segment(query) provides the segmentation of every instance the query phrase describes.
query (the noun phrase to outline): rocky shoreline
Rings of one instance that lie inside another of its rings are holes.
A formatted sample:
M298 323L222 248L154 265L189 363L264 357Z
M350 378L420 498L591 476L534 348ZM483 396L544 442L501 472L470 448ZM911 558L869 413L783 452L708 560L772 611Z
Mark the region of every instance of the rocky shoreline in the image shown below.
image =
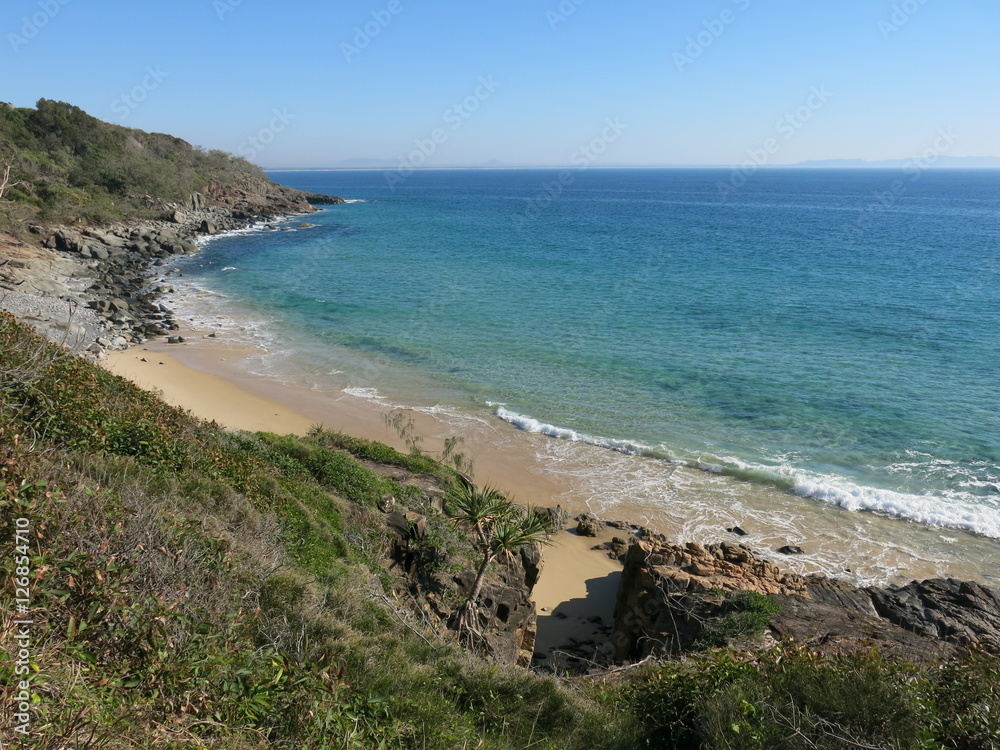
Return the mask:
M752 648L789 638L822 653L841 653L872 648L916 662L955 655L970 648L1000 656L1000 591L974 582L937 578L888 587L858 587L846 581L817 574L803 576L783 570L745 545L727 541L709 545L672 543L661 535L627 523L600 520L590 515L578 517L577 534L596 535L603 526L620 532L613 541L594 547L623 562L623 570L617 593L613 624L607 631L606 665L634 662L649 657L674 657L706 647L722 618L742 611L732 605L736 594L750 592L770 597L778 606L761 619L765 637Z
M154 281L155 271L173 257L197 252L200 238L314 212L316 205L345 203L342 198L304 192L280 186L261 178L249 177L237 186L210 185L204 192L193 193L185 205L167 204L161 218L142 222L80 227L29 226L38 244L13 241L0 244L0 308L10 311L48 338L68 346L71 350L101 358L107 350L119 350L177 330L172 311L161 300L173 287Z
M765 639L792 638L819 650L833 652L874 646L916 660L951 654L969 646L1000 655L1000 592L978 584L948 579L931 579L888 588L862 588L826 576L787 573L746 546L732 542L678 545L639 526L582 516L573 527L564 517L554 517L555 528L569 528L581 536L600 536L610 530L618 536L598 547L623 564L612 624L589 618L580 625L587 633L544 654L534 651L538 615L531 601L532 588L544 571L544 554L537 550L527 551L486 588L483 631L490 636L493 657L505 662L581 671L656 657L675 656L703 646L713 624L731 612L731 593L751 592L772 597L781 609L766 620ZM171 333L177 327L163 298L172 288L154 279L171 258L196 252L200 238L268 222L278 222L316 211L315 205L343 203L343 199L284 188L262 179L250 178L238 187L213 186L191 196L185 205L173 204L156 220L96 227L29 227L38 242L0 242L0 305L48 337L92 358ZM468 589L468 574L422 579L414 564L416 553L426 554L420 515L387 510L387 528L397 536L393 556L412 577L410 591L420 615L436 626L446 626L445 591ZM743 532L736 526L728 531L738 538ZM791 547L778 552L802 552Z

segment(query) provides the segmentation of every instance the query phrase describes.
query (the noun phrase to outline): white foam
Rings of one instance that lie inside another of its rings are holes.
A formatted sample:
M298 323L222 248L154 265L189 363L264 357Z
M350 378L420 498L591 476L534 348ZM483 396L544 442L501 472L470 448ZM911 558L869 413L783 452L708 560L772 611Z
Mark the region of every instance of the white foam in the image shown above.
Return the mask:
M246 235L257 233L263 231L265 227L269 226L284 220L290 220L296 217L289 216L285 217L277 217L274 219L260 220L249 226L243 228L227 230L213 235L197 235L196 239L196 243L200 249L215 241L226 237Z
M814 473L797 467L778 457L772 465L749 462L733 456L706 456L688 461L677 461L711 474L732 476L738 479L772 483L790 489L798 495L822 501L853 512L870 511L891 515L932 527L958 529L1000 540L1000 508L983 505L983 499L963 492L952 491L946 495L905 493L887 489L859 485L843 477ZM609 449L628 455L649 455L650 449L639 444L596 437L547 423L511 411L500 405L495 405L497 416L526 432L546 435L573 443L582 443Z
M381 396L376 388L366 387L351 387L342 389L342 392L355 397L375 401L381 401Z
M634 442L614 440L590 436L573 430L541 422L531 417L518 414L498 405L496 409L496 415L503 420L526 432L542 434L572 442L584 443L606 448L629 455L643 455L649 448Z
M863 487L841 477L812 475L801 471L794 480L794 490L797 494L821 500L852 511L866 510L879 512L904 518L932 527L960 529L1000 540L1000 511L976 503L974 498L963 497L961 493L951 493L947 496L928 494L921 495L869 487Z
M344 203L350 204L359 203L365 203L369 202L367 200L359 199L344 199Z

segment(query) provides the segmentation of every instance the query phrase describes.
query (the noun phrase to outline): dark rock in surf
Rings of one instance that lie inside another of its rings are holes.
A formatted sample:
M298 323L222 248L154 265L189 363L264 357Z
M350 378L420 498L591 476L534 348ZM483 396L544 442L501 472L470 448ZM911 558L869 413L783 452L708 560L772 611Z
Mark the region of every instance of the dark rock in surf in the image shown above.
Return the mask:
M793 545L785 545L777 550L778 553L788 555L794 555L805 554L805 551L801 547Z

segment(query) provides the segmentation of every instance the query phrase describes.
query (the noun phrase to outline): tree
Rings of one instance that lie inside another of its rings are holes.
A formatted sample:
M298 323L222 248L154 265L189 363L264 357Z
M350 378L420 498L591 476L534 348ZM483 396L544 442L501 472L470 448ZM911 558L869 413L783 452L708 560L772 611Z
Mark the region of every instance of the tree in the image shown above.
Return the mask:
M0 199L1 201L7 190L12 189L24 183L19 180L12 182L10 180L10 174L13 167L12 162L8 161L5 166L2 179L0 179Z
M533 508L524 509L517 506L501 492L488 486L478 489L471 485L466 485L450 492L448 510L452 520L470 527L474 530L473 544L482 555L476 577L467 598L459 610L457 621L459 633L466 638L481 637L476 627L479 597L490 565L499 558L512 559L524 546L549 542L549 520L547 515Z

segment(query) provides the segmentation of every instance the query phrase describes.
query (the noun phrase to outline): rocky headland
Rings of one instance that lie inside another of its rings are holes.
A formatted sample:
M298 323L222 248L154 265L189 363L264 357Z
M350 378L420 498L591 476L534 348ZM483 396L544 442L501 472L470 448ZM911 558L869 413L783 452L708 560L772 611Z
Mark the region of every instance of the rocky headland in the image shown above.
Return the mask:
M50 226L31 223L27 241L0 237L0 308L10 311L51 339L99 358L108 350L122 349L154 337L167 336L177 328L171 311L163 298L174 290L169 284L154 283L158 270L173 257L196 252L201 238L266 222L275 222L270 228L290 229L295 223L280 223L316 211L315 205L344 203L342 198L294 190L255 175L246 175L233 185L211 184L202 191L191 194L187 204L166 204L159 220L101 225Z

